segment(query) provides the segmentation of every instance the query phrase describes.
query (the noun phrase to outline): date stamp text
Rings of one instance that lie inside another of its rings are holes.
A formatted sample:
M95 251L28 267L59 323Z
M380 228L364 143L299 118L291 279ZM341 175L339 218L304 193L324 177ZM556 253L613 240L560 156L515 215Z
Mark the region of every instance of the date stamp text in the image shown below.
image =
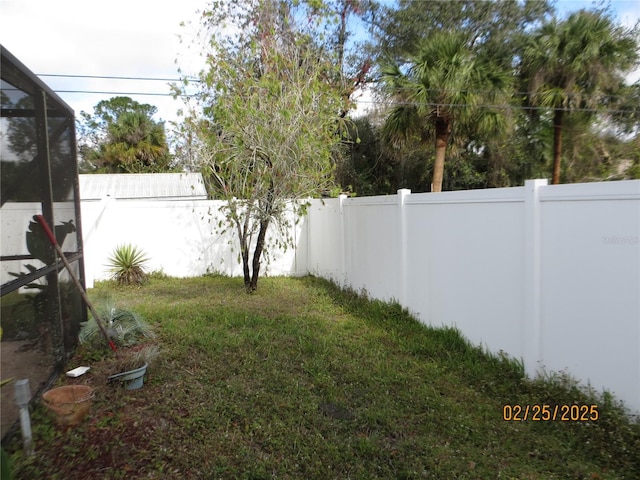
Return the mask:
M522 404L505 404L503 407L503 421L518 421L522 422L529 421L571 421L594 422L599 419L598 405L582 405L574 404L570 405Z

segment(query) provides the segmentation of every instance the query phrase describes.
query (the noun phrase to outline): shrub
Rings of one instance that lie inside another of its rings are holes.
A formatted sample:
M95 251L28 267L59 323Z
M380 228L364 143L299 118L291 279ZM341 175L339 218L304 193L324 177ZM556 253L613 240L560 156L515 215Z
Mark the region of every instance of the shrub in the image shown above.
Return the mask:
M144 252L131 244L126 244L116 247L109 258L107 266L109 267L112 274L112 278L119 284L124 285L141 284L145 282L147 278L145 268L145 264L148 260Z
M114 343L120 347L128 347L138 344L143 338L155 338L155 334L149 324L139 315L129 310L118 309L108 306L99 310L100 319L104 322L108 335ZM101 332L94 318L90 318L86 323L83 323L79 335L79 339L81 343L90 347L105 346L104 340Z

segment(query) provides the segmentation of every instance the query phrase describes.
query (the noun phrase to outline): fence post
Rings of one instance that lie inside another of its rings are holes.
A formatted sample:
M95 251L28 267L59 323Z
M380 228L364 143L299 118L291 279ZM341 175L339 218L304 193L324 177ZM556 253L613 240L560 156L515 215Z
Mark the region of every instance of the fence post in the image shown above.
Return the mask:
M407 227L405 203L407 198L411 193L411 189L397 189L398 201L399 235L399 247L398 252L399 256L398 260L399 264L399 296L398 301L403 307L407 307L407 271L408 267L407 236Z
M346 287L351 283L347 281L346 256L346 231L345 227L344 210L344 201L348 198L346 194L342 194L338 196L339 200L339 205L340 227L340 270L341 278L340 280L343 287Z
M526 374L533 377L540 371L542 356L542 344L541 333L542 327L541 310L541 217L539 196L540 188L547 185L547 179L525 180L525 197L524 214L525 218L524 233L524 257L525 261L524 268L524 325L525 353L524 364Z

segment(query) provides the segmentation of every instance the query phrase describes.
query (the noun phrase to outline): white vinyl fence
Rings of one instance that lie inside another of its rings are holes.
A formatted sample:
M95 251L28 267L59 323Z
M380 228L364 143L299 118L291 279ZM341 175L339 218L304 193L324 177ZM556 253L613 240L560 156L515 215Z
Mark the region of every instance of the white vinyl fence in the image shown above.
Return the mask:
M141 248L149 259L147 266L148 271L160 271L170 276L181 277L199 276L209 273L218 273L231 276L242 276L242 266L239 262L239 248L235 229L226 229L219 223L225 219L221 211L224 202L205 200L122 200L107 198L101 201L83 201L81 206L87 288L92 288L94 280L104 280L110 277L108 260L115 248L126 243ZM299 261L300 256L306 257L305 248L291 249L273 256L269 262L262 261L261 275L307 275L306 264ZM290 234L294 243L298 243L302 224L291 227ZM285 238L273 227L266 243ZM295 223L292 214L291 223Z
M456 326L471 342L524 360L527 375L563 370L598 390L607 389L623 400L632 411L640 413L640 181L546 186L546 181L534 180L519 188L416 194L403 190L392 196L336 199L314 204L308 218L308 271L358 290L365 289L373 298L397 300L426 324Z
M297 247L275 256L265 270L268 275L318 275L384 300L397 300L425 324L455 326L472 342L523 360L528 375L563 370L597 390L608 389L636 413L640 412L640 181L628 181L550 186L539 179L517 188L414 194L404 189L392 196L314 200L307 216L291 230ZM221 236L217 226L221 203L212 201L167 201L109 200L82 203L87 285L108 275L104 263L114 247L125 242L138 245L151 257L150 268L174 276L195 276L214 271L232 275L242 275L233 231Z

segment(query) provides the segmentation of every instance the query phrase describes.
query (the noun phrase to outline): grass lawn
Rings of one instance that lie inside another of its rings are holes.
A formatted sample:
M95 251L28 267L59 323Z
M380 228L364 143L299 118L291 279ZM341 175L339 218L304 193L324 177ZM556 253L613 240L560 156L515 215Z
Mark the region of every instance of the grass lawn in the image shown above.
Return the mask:
M118 287L112 283L101 283L89 293L96 303L109 293L118 307L135 310L156 328L161 355L140 390L128 391L105 383L102 365L111 360L81 349L67 367L89 364L92 372L73 381L63 376L58 383L83 382L95 387L96 395L90 416L78 427L66 431L56 426L47 411L38 405L32 415L36 455L26 458L18 442L10 447L16 479L268 479L457 479L640 479L640 425L629 422L611 398L590 399L562 375L534 382L522 380L522 367L516 362L489 355L467 344L455 330L426 328L396 305L373 302L317 278L263 278L255 295L245 295L241 278L207 277L192 279L154 279L141 288ZM573 405L597 405L597 421L503 421L503 405Z

